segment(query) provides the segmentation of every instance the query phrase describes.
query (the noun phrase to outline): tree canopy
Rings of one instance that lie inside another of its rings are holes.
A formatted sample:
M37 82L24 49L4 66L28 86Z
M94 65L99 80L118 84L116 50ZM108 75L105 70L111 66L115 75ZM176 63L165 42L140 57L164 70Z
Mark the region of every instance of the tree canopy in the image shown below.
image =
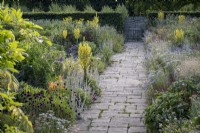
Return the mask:
M138 14L142 13L143 14L147 12L145 11L153 11L157 10L172 11L176 11L180 9L182 7L186 5L193 4L194 6L194 8L198 8L200 5L200 1L196 0L4 0L5 2L7 4L11 6L15 5L19 5L26 6L31 10L35 8L36 7L41 7L44 11L48 11L49 10L49 6L53 3L56 3L60 5L70 5L77 6L75 7L79 10L83 10L84 9L86 5L91 5L95 10L99 11L103 8L102 7L106 5L112 7L113 9L119 4L125 4L129 10L129 12L132 12L132 14ZM2 2L3 0L0 0Z

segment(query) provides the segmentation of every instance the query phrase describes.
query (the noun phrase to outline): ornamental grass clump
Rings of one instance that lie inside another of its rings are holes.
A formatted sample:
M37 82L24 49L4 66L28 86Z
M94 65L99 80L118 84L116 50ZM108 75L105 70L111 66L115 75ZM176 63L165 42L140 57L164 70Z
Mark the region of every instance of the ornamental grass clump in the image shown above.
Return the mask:
M78 58L79 64L80 64L84 71L84 80L86 80L87 76L87 69L89 68L92 56L92 52L91 48L87 42L83 42L79 44L78 53Z
M164 19L164 12L163 11L159 11L158 14L158 20L161 21Z
M178 47L182 46L182 45L184 41L184 31L181 29L176 29L174 32L174 44L175 42L176 46L180 46Z
M179 23L183 23L185 20L185 16L183 15L179 15L178 17L178 21Z

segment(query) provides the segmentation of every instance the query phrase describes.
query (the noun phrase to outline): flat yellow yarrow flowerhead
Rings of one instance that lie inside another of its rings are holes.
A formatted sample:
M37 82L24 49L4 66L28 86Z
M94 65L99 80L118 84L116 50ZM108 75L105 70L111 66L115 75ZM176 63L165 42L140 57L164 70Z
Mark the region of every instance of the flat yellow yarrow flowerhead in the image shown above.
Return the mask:
M184 31L181 29L176 29L174 32L174 39L175 43L179 43L177 44L183 43L184 39Z
M183 23L185 20L185 16L183 15L179 15L178 18L179 23Z
M75 39L79 39L80 37L80 29L79 28L75 28L74 31L74 35Z
M163 11L159 11L158 14L158 20L162 21L164 18L164 12Z
M67 30L63 30L63 38L66 39L68 33Z
M78 60L80 65L81 65L84 70L88 68L90 64L92 56L92 50L88 43L87 42L83 42L79 44L78 53Z

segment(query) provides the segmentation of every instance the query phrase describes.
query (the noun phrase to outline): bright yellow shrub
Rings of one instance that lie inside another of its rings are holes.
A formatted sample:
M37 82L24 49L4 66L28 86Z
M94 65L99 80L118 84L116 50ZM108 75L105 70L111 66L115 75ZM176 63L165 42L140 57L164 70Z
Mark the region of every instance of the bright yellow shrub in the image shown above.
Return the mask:
M184 31L181 29L176 29L174 32L174 39L175 43L180 45L181 44L184 42Z
M79 44L78 53L78 60L80 64L84 70L85 72L87 70L90 64L92 56L92 50L88 43L87 42L83 42Z
M74 31L74 36L76 40L77 38L77 41L80 37L80 29L79 28L75 28Z
M183 23L185 20L185 16L183 15L179 15L178 18L179 23Z
M67 30L63 30L63 38L66 39L68 33Z
M159 11L158 14L158 20L161 21L164 19L164 12L163 11Z

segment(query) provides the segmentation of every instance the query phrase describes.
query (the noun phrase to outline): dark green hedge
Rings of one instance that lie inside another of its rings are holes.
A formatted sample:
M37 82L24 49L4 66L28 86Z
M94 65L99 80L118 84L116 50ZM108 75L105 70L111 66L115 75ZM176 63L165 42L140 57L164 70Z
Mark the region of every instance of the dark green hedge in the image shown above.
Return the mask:
M164 11L165 17L169 15L176 15L174 16L179 15L183 15L193 17L200 17L200 11L194 12L185 12L179 11L181 12L168 11ZM158 14L158 12L150 12L149 14L148 12L148 16L150 19L154 19L157 18Z
M53 13L43 12L39 12L37 13L25 13L23 14L23 18L38 20L41 19L47 19L51 20L56 19L62 20L63 18L71 16L74 19L78 19L83 18L85 20L89 20L93 19L93 18L96 14L94 13ZM97 14L99 17L99 21L101 25L107 25L115 27L118 31L122 31L123 29L123 24L122 15L119 13L99 13Z
M179 15L183 15L191 17L200 17L200 12L199 11L197 12L185 12L181 11L177 12L171 11L164 11L165 18L167 17L165 16L171 15L178 16ZM158 16L158 11L156 12L151 12L147 14L148 16L149 22L148 20L149 25L151 25L155 26L156 24L156 20Z

